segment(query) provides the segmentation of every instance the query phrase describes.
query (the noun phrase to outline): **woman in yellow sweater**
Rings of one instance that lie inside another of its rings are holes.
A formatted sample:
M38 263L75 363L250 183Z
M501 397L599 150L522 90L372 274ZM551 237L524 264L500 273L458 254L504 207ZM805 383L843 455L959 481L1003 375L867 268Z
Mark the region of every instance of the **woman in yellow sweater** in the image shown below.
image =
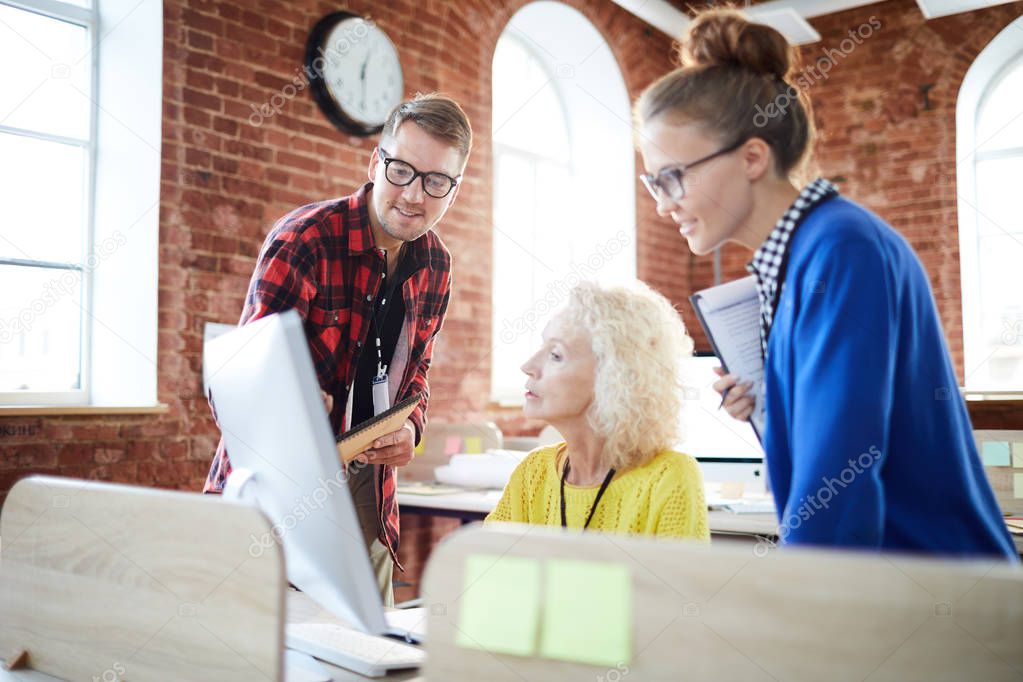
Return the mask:
M677 440L682 394L678 379L681 362L694 348L676 311L665 298L645 286L603 288L594 283L582 283L571 291L568 305L545 327L541 348L521 367L527 376L525 415L551 423L565 438L564 442L534 449L515 470L496 509L485 519L618 532L708 540L709 534L701 474L693 457L671 450Z

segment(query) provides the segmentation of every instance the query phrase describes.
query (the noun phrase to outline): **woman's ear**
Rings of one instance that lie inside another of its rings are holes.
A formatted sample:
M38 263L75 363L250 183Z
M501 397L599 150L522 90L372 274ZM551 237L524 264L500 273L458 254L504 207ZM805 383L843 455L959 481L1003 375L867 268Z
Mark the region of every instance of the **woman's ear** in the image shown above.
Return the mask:
M770 146L762 139L758 137L752 137L744 143L740 150L741 158L747 180L753 182L758 180L772 170L773 160L773 153Z

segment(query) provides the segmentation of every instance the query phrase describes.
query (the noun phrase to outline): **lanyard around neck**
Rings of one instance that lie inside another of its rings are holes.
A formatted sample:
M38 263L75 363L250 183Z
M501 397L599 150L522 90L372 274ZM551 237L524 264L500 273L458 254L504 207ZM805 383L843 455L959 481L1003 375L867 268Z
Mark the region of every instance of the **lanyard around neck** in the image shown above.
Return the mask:
M384 250L384 269L382 274L381 289L383 297L379 305L374 301L371 320L374 331L376 351L378 360L377 376L386 374L386 368L382 362L382 350L381 345L382 327L386 320L388 311L400 280L399 270L404 249L401 249L397 257L398 263L389 283L387 274L388 252Z
M583 527L584 529L588 528L601 499L612 479L615 473L615 468L610 468L601 485ZM565 484L570 468L570 464L566 454L566 462L561 476L560 493L560 501L561 523L562 527L567 527L567 521L565 495Z

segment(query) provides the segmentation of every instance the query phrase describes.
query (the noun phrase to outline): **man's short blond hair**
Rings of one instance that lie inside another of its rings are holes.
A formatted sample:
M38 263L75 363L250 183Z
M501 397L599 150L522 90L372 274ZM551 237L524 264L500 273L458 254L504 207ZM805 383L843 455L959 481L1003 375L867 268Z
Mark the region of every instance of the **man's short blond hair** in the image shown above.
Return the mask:
M413 121L426 132L437 139L447 143L458 150L464 160L468 158L472 145L472 130L467 116L461 106L451 98L437 93L417 93L414 97L399 104L391 111L384 125L382 132L383 137L394 138L401 125L407 121Z

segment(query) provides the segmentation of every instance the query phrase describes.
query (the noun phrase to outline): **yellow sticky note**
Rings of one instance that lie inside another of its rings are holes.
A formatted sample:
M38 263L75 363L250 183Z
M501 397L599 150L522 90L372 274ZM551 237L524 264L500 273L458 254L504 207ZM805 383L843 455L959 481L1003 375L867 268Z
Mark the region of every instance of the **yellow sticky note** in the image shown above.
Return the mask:
M536 560L504 555L472 555L466 558L464 585L455 641L458 646L491 652L523 656L535 654L540 610L540 567Z
M611 667L630 662L631 655L632 633L632 601L630 572L625 565L606 562L557 559L548 561L546 575L546 596L542 627L540 654L548 658Z
M1023 468L1023 442L1014 442L1011 447L1012 449L1012 466L1015 468Z
M418 445L414 449L414 454L419 455L423 453L425 449L425 444L424 446L425 441L421 439Z
M477 454L482 453L482 439L479 437L465 437L465 453L470 454Z
M1014 498L1023 499L1023 473L1014 473Z

